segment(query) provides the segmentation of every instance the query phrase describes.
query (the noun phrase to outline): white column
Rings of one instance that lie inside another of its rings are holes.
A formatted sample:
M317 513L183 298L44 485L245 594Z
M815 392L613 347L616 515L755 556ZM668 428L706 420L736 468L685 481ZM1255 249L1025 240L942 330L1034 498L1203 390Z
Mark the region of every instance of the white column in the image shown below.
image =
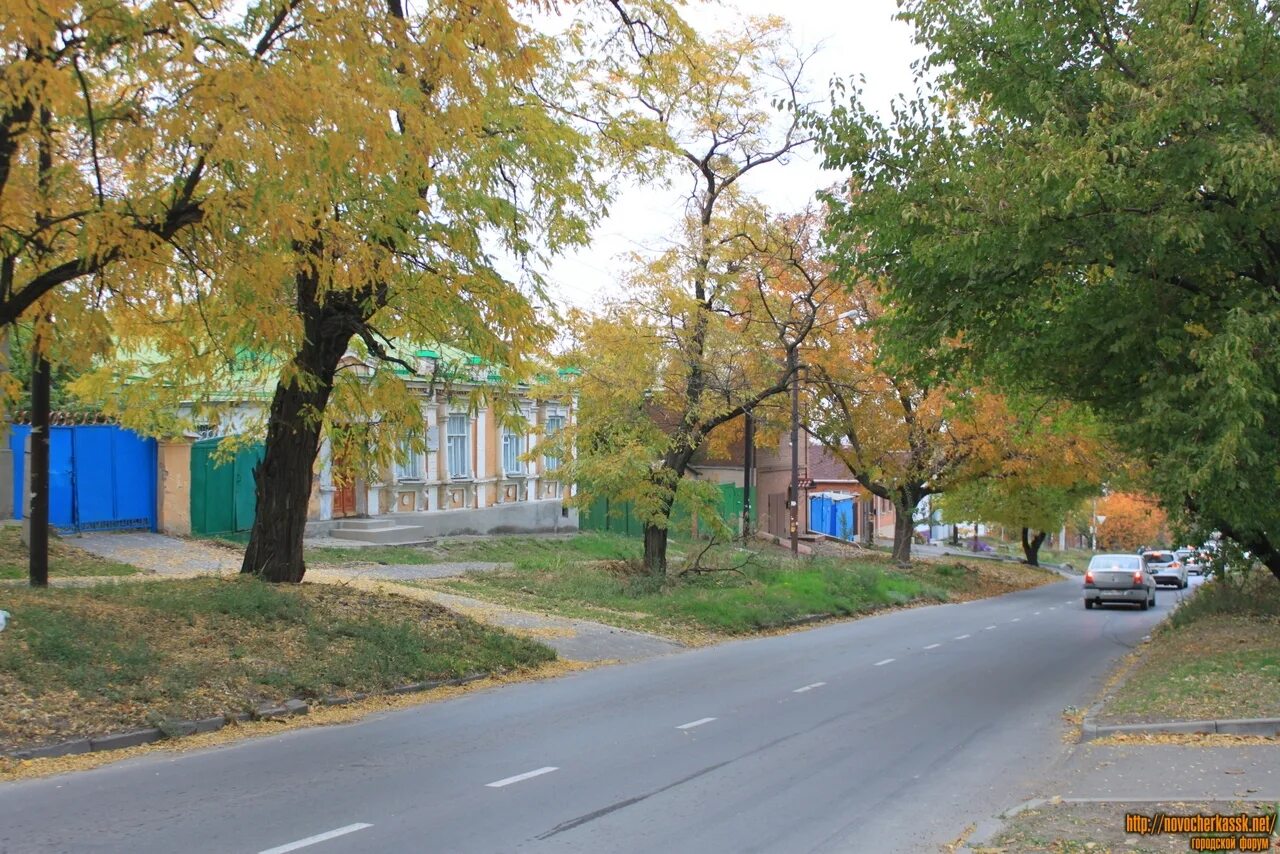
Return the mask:
M319 520L326 521L333 519L333 494L335 490L332 479L332 462L331 445L327 437L322 437L318 453L320 464L319 491L320 496L319 509Z
M475 445L476 453L476 470L474 474L475 488L475 506L480 509L486 506L485 486L481 482L487 477L486 466L488 437L490 417L488 408L480 409L475 420L476 428L476 441Z
M428 440L434 428L436 432L436 449L433 453L428 444L426 457L427 461L425 478L428 483L440 480L439 474L440 466L439 460L445 444L445 438L439 424L436 406L429 405L424 407L424 424Z
M526 434L526 448L531 453L537 450L538 445L537 428L540 422L539 415L539 408L535 404L525 411L528 423L528 428ZM525 500L530 501L537 499L538 495L538 484L540 469L538 457L534 456L525 466L527 476Z

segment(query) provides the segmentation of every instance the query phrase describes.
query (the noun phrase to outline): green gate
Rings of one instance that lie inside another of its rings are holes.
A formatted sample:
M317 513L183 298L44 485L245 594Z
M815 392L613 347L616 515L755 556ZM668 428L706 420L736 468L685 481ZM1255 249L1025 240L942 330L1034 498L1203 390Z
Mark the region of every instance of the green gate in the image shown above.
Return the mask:
M628 536L643 536L643 524L635 514L632 502L612 500L604 497L597 497L590 506L580 511L579 529L610 532ZM734 531L740 528L743 498L743 488L732 484L720 484L720 506L716 508L718 514ZM684 535L692 533L694 519L688 510L678 505L673 509L669 523L669 529L673 534ZM753 486L751 513L753 531L757 524L756 490ZM700 520L698 526L698 536L709 536L711 528L704 520Z
M193 444L191 458L191 483L190 502L192 531L196 534L220 534L247 530L252 527L256 506L254 470L263 457L264 447L261 443L239 448L231 459L220 461L214 457L221 438L199 440Z

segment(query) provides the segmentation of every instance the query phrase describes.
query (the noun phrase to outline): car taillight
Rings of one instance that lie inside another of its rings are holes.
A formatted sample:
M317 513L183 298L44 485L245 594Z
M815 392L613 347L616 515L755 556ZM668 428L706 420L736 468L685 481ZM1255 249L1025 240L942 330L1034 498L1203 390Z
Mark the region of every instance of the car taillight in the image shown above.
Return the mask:
M1091 571L1086 571L1084 578L1084 584L1090 584L1094 583L1094 578Z
M1142 584L1143 580L1143 576L1141 571L1135 571L1133 574L1133 579L1135 586Z

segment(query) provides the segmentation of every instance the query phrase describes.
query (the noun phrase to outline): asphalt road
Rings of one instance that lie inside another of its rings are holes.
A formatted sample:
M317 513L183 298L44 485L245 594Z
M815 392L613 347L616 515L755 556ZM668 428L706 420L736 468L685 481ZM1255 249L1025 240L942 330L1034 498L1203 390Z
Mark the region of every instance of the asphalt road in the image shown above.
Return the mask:
M976 817L989 815L1025 798L1061 754L1064 708L1088 703L1115 659L1142 640L1181 594L1161 589L1157 610L1083 609L1079 581L1064 582L980 602L919 608L787 635L725 644L541 682L502 687L337 727L303 730L189 754L145 757L82 773L0 786L0 851L7 852L453 852L681 852L934 851Z

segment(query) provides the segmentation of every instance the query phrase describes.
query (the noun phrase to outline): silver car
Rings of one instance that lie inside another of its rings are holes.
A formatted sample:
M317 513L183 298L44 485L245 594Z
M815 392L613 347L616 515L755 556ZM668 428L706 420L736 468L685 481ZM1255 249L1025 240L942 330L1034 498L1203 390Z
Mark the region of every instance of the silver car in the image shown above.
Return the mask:
M1092 557L1084 577L1084 603L1087 610L1106 603L1124 603L1137 605L1141 611L1156 605L1156 581L1149 571L1144 556L1129 554L1103 554Z
M1142 557L1157 584L1171 585L1179 589L1185 589L1188 585L1188 570L1184 562L1175 552L1166 550L1153 550L1145 553Z

